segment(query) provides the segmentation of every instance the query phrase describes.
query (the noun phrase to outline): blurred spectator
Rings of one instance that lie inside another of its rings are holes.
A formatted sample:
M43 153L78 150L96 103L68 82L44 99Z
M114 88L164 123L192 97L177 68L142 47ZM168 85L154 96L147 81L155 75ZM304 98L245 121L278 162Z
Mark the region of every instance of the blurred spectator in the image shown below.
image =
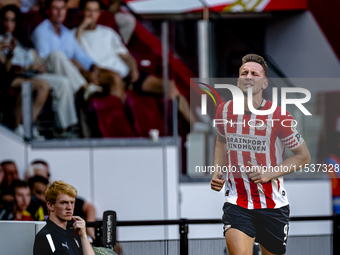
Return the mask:
M115 95L123 99L125 96L125 85L122 78L127 78L130 74L131 82L137 82L140 76L137 67L136 62L122 42L118 34L112 29L108 27L96 24L101 12L100 1L82 1L80 8L84 10L84 18L78 29L74 29L77 39L84 49L94 60L97 66L101 68L100 70L98 84L110 84L110 94ZM141 78L145 79L145 75Z
M49 19L46 19L35 28L32 35L33 42L40 58L46 58L45 63L48 72L64 75L68 77L70 81L71 89L75 95L78 92L84 92L84 99L87 100L92 93L102 91L102 88L94 84L95 80L91 77L96 77L98 72L98 67L95 65L93 60L82 50L74 36L63 24L67 14L66 1L64 0L46 0L45 3L46 13ZM81 72L86 73L90 73L90 82L89 85L81 74Z
M41 176L37 175L29 179L28 183L31 190L31 202L27 210L32 216L35 220L41 221L46 220L46 215L47 217L48 213L47 207L45 201L45 192L48 186L49 182L49 180Z
M27 209L30 203L31 199L31 192L27 183L20 180L15 180L12 184L12 190L14 198L14 205L11 207L2 210L0 214L0 220L8 220L29 221L33 221L33 219Z
M10 160L6 160L1 162L1 167L4 173L4 178L2 183L0 187L1 192L0 196L1 196L0 202L5 206L2 207L7 207L13 203L14 199L13 193L11 190L11 185L14 180L18 180L19 178L17 167L14 161Z
M51 178L50 177L49 165L43 160L35 160L31 162L30 166L25 172L25 181L28 181L31 177L38 176L36 175L41 176L47 179Z
M108 83L110 79L111 89L111 94L118 96L124 99L125 94L124 91L125 89L123 79L126 81L130 78L135 90L141 93L145 92L152 93L163 93L163 79L143 72L139 72L135 60L121 41L120 36L111 28L96 24L101 13L101 4L100 0L81 0L80 7L84 12L84 17L80 26L74 31L78 40L84 49L95 61L96 65L100 67L99 79L99 83ZM185 97L181 95L176 86L173 80L169 82L169 95L172 100L179 96L179 110L189 124L190 118L195 119L191 113L189 105Z
M11 160L6 160L1 162L1 166L4 172L4 181L3 181L1 189L5 188L9 188L12 183L13 180L18 180L19 178L17 167L15 162Z
M60 75L46 73L46 67L37 56L36 51L28 46L31 44L24 39L24 33L22 27L22 15L16 6L11 5L3 8L0 12L0 17L1 21L0 28L0 41L3 42L12 38L16 43L13 50L13 56L11 60L11 63L16 73L22 74L26 76L29 75L35 79L47 81L52 88L53 104L58 116L59 124L60 122L61 129L65 130L70 126L77 124L78 121L75 107L73 94L70 88L70 82L67 77Z
M21 5L20 10L22 13L26 13L30 11L39 11L40 7L39 4L39 0L21 0Z
M1 11L1 26L5 29L12 32L6 34L2 36L0 43L0 74L2 78L1 86L0 90L5 90L9 88L12 88L16 90L21 88L22 82L26 81L30 81L32 86L32 91L35 92L35 96L33 104L33 121L35 121L40 113L47 99L49 91L49 86L48 82L34 79L30 79L26 77L21 74L14 73L12 66L12 61L14 54L14 50L19 41L14 37L18 34L12 35L12 34L15 29L16 15L14 11L9 11L8 8L12 8L18 10L14 5L10 7L4 7ZM15 110L16 129L17 134L23 137L24 133L23 127L24 126L20 125L22 117L21 102L21 97L20 92L17 99ZM39 134L35 127L33 127L33 134L35 137L39 137ZM17 35L22 36L22 34L20 33Z

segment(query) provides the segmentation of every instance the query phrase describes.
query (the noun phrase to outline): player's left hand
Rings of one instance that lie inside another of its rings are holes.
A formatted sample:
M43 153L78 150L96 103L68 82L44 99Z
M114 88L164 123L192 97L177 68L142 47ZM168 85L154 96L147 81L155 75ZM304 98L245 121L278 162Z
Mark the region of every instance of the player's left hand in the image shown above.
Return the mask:
M273 178L272 173L268 170L270 169L265 169L261 166L251 163L253 162L248 162L248 164L252 167L248 168L247 168L246 172L248 173L250 179L256 184L261 183L265 183L269 181Z
M73 229L77 231L76 232L80 235L78 236L85 236L85 237L87 236L86 229L86 224L85 222L81 217L77 216L72 216L72 219L74 223L73 224Z

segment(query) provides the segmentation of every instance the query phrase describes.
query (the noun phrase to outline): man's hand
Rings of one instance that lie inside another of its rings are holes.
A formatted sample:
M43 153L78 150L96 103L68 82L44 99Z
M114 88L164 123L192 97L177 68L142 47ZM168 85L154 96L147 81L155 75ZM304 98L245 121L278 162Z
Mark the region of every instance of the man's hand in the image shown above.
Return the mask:
M87 17L83 19L82 23L81 23L76 31L76 35L75 35L77 40L80 45L81 43L81 38L82 34L86 29L91 27L93 23L92 19L88 17ZM95 24L94 25L95 27Z
M99 75L100 71L100 69L97 65L93 64L92 64L90 68L90 71L97 75Z
M223 187L223 186L225 183L225 179L223 177L223 173L219 172L216 173L215 172L211 181L211 189L216 191L220 191Z
M74 221L73 226L73 227L81 238L81 241L83 252L84 255L95 255L95 254L87 237L86 228L86 224L84 220L81 217L77 216L72 216L72 220Z
M4 49L8 49L10 53L11 52L12 52L16 46L17 45L17 41L14 37L11 41L9 41L5 39L1 41L0 42L0 51L3 51Z
M8 40L3 40L1 41L0 42L0 50L2 51L7 48L10 48L10 42L6 41Z
M89 78L90 82L91 82L97 85L98 87L99 83L99 78L100 68L94 64L92 64L90 68Z
M85 17L83 21L82 22L79 27L83 29L85 29L92 23L93 23L92 19L88 17Z
M81 217L77 216L72 216L72 219L74 223L73 224L73 228L77 233L80 236L87 237L86 228L86 224L85 222Z
M44 65L45 64L43 64L36 62L32 64L31 68L33 71L37 71L39 73L46 73L46 69Z
M252 166L246 170L248 174L250 179L256 184L261 183L265 183L269 181L274 178L275 178L275 175L273 175L272 168L268 168L264 169L263 167L252 163L253 162L248 162L249 166L250 165Z
M139 71L136 69L132 70L131 71L131 81L132 83L136 82L139 78Z

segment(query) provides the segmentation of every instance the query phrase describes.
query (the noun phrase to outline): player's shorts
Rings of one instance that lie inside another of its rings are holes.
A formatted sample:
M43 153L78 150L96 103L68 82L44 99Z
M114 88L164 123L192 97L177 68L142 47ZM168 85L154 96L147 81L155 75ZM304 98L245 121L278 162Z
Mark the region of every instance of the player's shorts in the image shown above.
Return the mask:
M224 231L224 235L227 230L231 228L237 229L241 231L252 238L256 237L254 241L259 243L270 252L274 254L283 254L286 252L286 248L289 225L289 214L290 212L289 205L275 209L246 209L240 206L226 202L223 207L224 215L223 214Z

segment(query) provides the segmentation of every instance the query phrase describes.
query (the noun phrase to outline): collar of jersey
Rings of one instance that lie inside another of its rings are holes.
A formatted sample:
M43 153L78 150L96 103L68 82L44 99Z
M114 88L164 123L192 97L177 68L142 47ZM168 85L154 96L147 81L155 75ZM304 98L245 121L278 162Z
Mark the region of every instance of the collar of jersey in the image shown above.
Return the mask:
M265 105L265 103L263 97L261 103L260 107L256 108L256 110L261 110ZM249 111L246 111L245 109L245 113L246 115L253 114Z
M65 236L68 234L68 230L66 228L66 230L62 228L57 225L52 221L50 219L46 219L48 220L46 221L49 227L50 227L55 231Z

